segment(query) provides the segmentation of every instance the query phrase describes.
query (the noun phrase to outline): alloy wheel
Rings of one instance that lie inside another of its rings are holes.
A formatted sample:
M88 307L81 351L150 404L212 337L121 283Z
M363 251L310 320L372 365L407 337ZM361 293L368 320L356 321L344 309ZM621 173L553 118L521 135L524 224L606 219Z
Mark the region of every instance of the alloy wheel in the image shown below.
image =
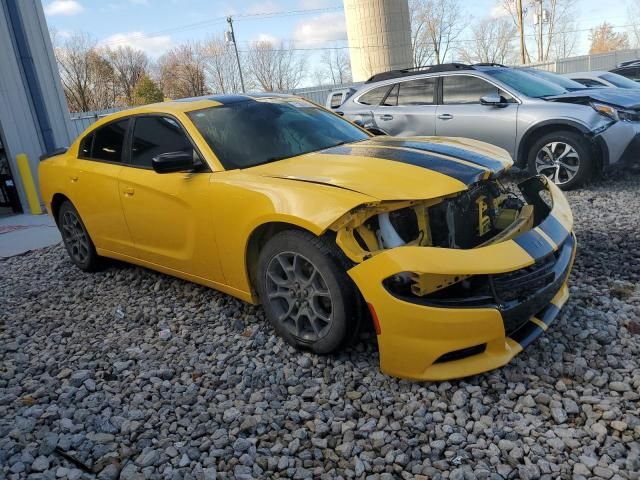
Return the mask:
M578 172L580 165L580 158L578 153L574 147L564 142L557 141L548 143L541 148L536 156L535 166L538 173L546 176L550 179L557 185L562 185L572 180Z
M72 211L68 210L63 213L61 224L61 230L64 242L71 257L76 263L83 264L87 262L90 252L89 238L77 214Z
M324 337L329 331L331 326L333 305L330 293L325 280L320 272L312 262L301 254L293 252L283 252L274 256L268 264L265 275L267 299L277 315L277 321L293 335L304 342L314 342Z

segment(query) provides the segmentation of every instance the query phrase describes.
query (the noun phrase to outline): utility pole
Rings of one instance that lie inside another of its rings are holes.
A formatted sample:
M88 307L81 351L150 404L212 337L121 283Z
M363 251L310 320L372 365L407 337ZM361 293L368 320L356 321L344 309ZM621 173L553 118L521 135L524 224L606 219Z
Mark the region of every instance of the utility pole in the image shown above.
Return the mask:
M543 0L538 0L539 5L538 16L538 61L543 61Z
M242 93L245 93L245 88L242 71L240 60L234 33L232 17L228 15L227 20L230 29L226 32L225 37L227 43L233 43L234 48L238 67L239 74L241 85Z
M520 54L521 64L526 64L525 53L524 28L522 0L517 0L516 4L518 25L520 40Z

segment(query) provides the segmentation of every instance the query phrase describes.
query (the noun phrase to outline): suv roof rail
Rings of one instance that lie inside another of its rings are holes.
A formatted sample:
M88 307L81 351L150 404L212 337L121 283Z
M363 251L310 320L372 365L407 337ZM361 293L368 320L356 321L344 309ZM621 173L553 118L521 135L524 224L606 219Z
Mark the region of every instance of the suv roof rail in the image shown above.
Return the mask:
M376 74L370 77L365 83L370 83L378 81L427 73L461 70L472 70L475 68L471 65L459 63L449 63L447 64L439 64L435 65L414 67L403 69L393 70Z
M472 64L475 66L490 67L497 67L510 68L507 66L499 63L491 62L481 62L479 63Z

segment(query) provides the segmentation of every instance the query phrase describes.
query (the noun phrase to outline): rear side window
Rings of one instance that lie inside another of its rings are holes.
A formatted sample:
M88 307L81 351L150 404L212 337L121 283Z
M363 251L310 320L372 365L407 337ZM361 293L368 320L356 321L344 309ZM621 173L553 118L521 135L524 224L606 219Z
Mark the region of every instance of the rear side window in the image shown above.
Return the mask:
M363 95L359 97L358 102L362 104L369 105L379 105L391 87L388 85L386 85L381 87L375 88L369 91Z
M124 119L99 128L86 137L81 143L79 155L82 158L118 163L122 161L122 152L125 135L129 121L129 119Z
M330 107L333 109L338 108L342 103L342 93L336 93L331 96L331 98Z
M429 105L434 103L434 98L436 79L434 78L425 78L399 83L399 91L397 101L397 105Z
M182 151L194 154L194 148L181 126L173 118L161 116L150 116L148 117L136 117L134 127L131 157L131 165L141 167L151 168L153 157L165 153Z
M443 81L443 104L471 104L480 103L480 98L489 94L493 94L506 95L500 89L480 78L472 76L462 75L455 75L451 76L446 76L442 77Z

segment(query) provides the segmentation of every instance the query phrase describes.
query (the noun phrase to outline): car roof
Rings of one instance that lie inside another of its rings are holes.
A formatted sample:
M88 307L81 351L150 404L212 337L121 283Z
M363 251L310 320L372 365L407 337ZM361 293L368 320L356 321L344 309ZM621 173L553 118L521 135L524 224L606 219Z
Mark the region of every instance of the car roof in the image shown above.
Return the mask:
M598 77L603 74L607 73L611 73L610 72L602 70L603 71L592 71L576 72L566 73L563 75L568 76L579 76L594 77Z
M294 95L273 93L256 93L236 95L208 95L197 97L186 98L155 103L126 109L106 115L88 127L75 141L78 141L94 130L101 126L130 116L144 114L175 114L189 112L206 108L217 107L245 101L274 98L304 100L303 98Z
M294 98L299 99L295 95L271 93L253 93L249 94L239 94L207 95L173 100L146 105L120 111L118 116L124 116L142 113L151 113L155 112L162 113L172 113L187 112L205 108L227 105L246 101L273 98ZM114 119L114 116L109 117Z

